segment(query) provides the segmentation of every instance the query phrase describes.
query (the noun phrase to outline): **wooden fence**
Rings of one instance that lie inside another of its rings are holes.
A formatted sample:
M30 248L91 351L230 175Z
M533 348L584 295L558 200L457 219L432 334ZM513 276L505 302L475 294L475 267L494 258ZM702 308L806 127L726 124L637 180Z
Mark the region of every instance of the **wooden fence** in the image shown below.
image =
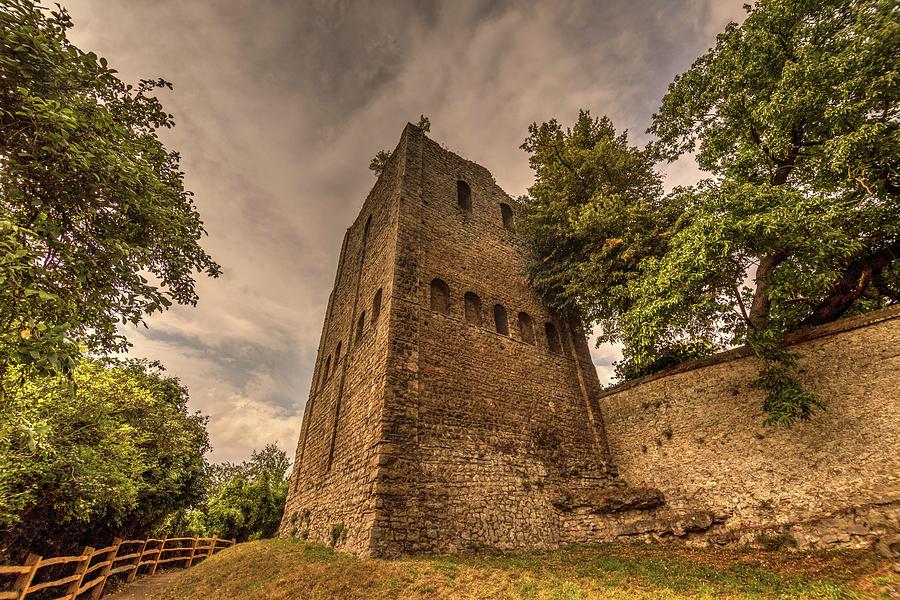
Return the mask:
M96 600L100 597L109 578L116 575L127 574L126 581L132 582L143 567L147 575L154 575L160 564L181 563L186 568L224 548L234 544L235 540L227 540L216 538L185 537L177 538L164 537L160 539L125 540L115 539L112 545L98 549L86 547L81 555L50 558L46 559L33 554L28 556L23 566L0 566L0 600L22 600L34 593L55 588L61 588L52 592L54 600L76 600L85 594L84 599ZM40 570L54 566L58 568L44 571L57 579L48 579ZM60 576L61 565L68 565L69 574Z

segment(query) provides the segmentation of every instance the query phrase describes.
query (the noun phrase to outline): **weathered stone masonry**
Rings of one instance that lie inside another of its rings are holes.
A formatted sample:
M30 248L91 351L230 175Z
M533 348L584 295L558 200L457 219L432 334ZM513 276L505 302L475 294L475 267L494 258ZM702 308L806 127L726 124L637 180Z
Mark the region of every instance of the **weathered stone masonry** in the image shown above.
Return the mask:
M715 366L671 376L688 378L673 389L658 379L611 394L602 392L581 327L551 314L522 277L525 253L512 229L516 206L485 169L444 149L409 124L389 162L346 235L325 320L312 384L302 426L281 534L335 543L339 548L364 554L389 555L406 552L447 552L481 548L544 548L573 542L611 539L621 535L706 537L774 528L806 518L775 493L755 495L757 486L780 488L789 497L791 481L735 468L725 457L740 462L748 432L757 432L759 399L745 385L752 366L742 367L740 378L730 366L711 379L702 374ZM869 473L882 486L858 503L848 498L853 482L844 482L827 506L836 509L886 500L896 488L897 448L884 445L896 435L896 376L878 379L879 401L891 409L865 425L884 442L870 448L846 445L840 460L868 460L866 467L894 467L893 474ZM718 460L694 465L696 450L687 439L706 438ZM795 461L788 470L816 490L831 481L825 474L813 484L807 468ZM734 411L707 406L739 389ZM897 521L866 533L866 540L882 539ZM757 443L763 455L755 465L767 472L765 453L786 450ZM885 334L896 342L898 319ZM718 484L716 468L732 472ZM825 506L799 503L823 515ZM748 509L757 499L770 509ZM661 413L673 429L668 436ZM713 410L700 420L696 411ZM828 414L843 410L838 402Z

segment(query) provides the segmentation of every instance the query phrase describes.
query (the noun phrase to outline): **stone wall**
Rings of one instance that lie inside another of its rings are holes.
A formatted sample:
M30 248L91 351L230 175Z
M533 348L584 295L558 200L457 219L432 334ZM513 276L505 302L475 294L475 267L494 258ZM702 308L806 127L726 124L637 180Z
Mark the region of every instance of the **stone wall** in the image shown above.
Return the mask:
M375 515L375 479L378 459L377 452L386 380L389 315L392 309L392 290L400 188L405 150L405 137L384 172L365 201L358 216L345 235L333 288L327 307L316 364L302 423L281 533L326 542L334 535L343 549L365 553ZM379 314L374 318L376 296L380 298Z
M827 410L790 428L764 426L763 392L751 387L759 362L739 349L610 391L600 400L611 451L622 478L632 485L656 488L664 494L665 504L651 514L637 515L621 523L623 533L672 536L711 542L750 542L760 536L779 536L790 545L809 546L892 544L897 542L900 495L900 309L896 308L844 320L794 337L793 349L801 353L799 378L827 402Z
M600 388L583 333L550 313L524 279L524 252L517 237L503 219L501 203L515 216L516 203L501 190L486 169L447 151L414 129L410 133L401 209L389 359L389 390L386 399L386 442L382 449L378 521L373 539L373 552L384 555L400 552L449 552L482 547L500 548L553 547L560 543L559 515L551 503L562 481L576 479L605 486L611 479L606 444L597 414ZM432 307L432 281L439 278L449 289L446 311ZM497 332L494 305L502 305L507 313L508 334ZM560 334L559 347L552 350L545 328L548 323ZM469 208L459 205L459 180L469 187ZM467 318L465 294L476 294L481 306L470 304Z

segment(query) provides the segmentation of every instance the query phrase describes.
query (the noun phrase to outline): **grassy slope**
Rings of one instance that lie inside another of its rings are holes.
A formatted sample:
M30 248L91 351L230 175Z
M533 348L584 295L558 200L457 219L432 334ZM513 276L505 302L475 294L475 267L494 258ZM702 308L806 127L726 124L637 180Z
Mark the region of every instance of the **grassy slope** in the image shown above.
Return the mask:
M891 572L891 563L868 553L789 554L755 551L696 550L674 547L643 545L613 545L574 547L556 551L485 556L461 556L373 560L363 560L322 547L293 540L269 540L242 544L224 551L181 575L163 596L163 600L216 598L225 599L443 599L521 598L526 599L686 598L705 597L749 598L877 598L884 587L900 588L897 576Z

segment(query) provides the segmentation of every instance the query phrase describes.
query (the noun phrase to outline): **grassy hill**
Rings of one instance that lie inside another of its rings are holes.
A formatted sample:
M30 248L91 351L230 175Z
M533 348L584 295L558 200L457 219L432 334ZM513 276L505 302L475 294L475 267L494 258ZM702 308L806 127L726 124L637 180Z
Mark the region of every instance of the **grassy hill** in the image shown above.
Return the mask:
M893 572L891 562L866 552L796 554L743 550L700 550L658 545L611 545L575 547L554 551L481 556L453 556L374 560L359 559L321 546L293 540L267 540L237 545L182 573L161 598L165 600L200 599L358 599L362 600L519 598L548 600L718 597L735 598L886 598L888 589L900 590L900 579Z

